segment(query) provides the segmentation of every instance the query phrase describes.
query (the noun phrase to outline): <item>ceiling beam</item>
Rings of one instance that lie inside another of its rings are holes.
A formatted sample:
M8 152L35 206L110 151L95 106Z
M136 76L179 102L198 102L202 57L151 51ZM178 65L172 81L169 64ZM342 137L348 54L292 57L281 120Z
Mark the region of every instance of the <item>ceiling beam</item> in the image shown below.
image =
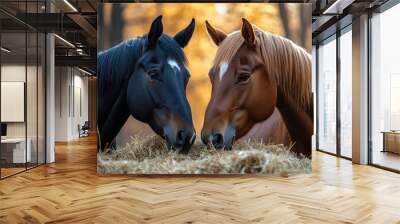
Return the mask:
M58 13L19 13L15 16L20 20L32 27L43 32L53 32L74 31L79 31L83 29L74 21L64 14Z
M326 15L334 15L343 14L343 11L355 1L356 0L336 0L324 10L323 14Z
M85 41L91 46L96 46L97 44L97 30L85 17L78 13L71 13L66 15L73 21L83 30L86 35Z
M82 15L73 13L75 14L67 14L68 17L78 25L92 38L97 38L97 29L90 24Z
M87 56L55 56L55 65L58 66L73 66L86 67L94 71L96 71L96 67L97 61L95 57Z
M334 18L334 16L321 16L319 17L318 17L316 21L312 23L312 33L315 33L319 31L325 27L328 22Z

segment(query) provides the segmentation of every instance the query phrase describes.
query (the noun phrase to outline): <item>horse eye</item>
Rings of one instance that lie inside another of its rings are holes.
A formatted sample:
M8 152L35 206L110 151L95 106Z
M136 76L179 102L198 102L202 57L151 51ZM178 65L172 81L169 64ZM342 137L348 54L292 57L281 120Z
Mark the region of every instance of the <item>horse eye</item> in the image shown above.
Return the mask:
M157 79L159 77L159 73L157 69L154 69L150 70L147 72L151 79Z
M243 73L239 74L239 75L236 82L238 84L242 84L247 83L250 78L250 74L248 73Z

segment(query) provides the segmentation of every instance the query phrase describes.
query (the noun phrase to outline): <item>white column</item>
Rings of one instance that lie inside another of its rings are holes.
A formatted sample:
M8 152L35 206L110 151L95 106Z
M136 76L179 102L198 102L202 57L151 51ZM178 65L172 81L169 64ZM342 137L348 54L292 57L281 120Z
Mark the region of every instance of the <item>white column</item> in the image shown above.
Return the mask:
M352 106L352 159L354 163L361 164L368 164L368 38L368 15L362 15L354 19L353 18L352 31L352 71L353 75L352 84L352 93L353 95Z
M54 143L55 129L55 49L54 34L47 34L46 39L46 50L47 48L46 57L46 61L47 65L46 70L46 126L46 163L50 163L55 162L55 147Z

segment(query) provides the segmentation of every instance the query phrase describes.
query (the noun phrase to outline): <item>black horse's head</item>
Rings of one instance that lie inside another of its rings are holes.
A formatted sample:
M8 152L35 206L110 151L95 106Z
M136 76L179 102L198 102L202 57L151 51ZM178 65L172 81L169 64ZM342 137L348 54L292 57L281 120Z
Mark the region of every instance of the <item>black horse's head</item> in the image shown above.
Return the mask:
M149 33L143 37L145 42L142 54L135 66L135 69L128 83L127 96L128 106L132 115L139 120L148 124L155 132L166 140L168 147L184 153L188 152L195 139L195 133L193 125L191 110L186 95L186 87L191 74L186 67L186 59L182 49L187 45L194 31L195 23L193 19L188 27L178 33L173 37L163 34L162 16L158 16L152 23Z

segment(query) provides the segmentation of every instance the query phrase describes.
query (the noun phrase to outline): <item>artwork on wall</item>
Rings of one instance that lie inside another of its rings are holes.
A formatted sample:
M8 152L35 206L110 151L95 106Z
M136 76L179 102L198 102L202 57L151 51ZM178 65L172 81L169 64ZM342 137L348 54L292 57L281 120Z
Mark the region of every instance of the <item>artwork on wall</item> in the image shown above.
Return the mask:
M1 84L1 108L8 108L1 110L1 122L24 122L24 115L25 87L25 83L16 81L12 82L2 81Z
M311 87L311 4L223 3L105 3L99 5L97 73L97 84L98 172L102 174L268 174L285 176L311 172L311 137L313 133L313 103Z

